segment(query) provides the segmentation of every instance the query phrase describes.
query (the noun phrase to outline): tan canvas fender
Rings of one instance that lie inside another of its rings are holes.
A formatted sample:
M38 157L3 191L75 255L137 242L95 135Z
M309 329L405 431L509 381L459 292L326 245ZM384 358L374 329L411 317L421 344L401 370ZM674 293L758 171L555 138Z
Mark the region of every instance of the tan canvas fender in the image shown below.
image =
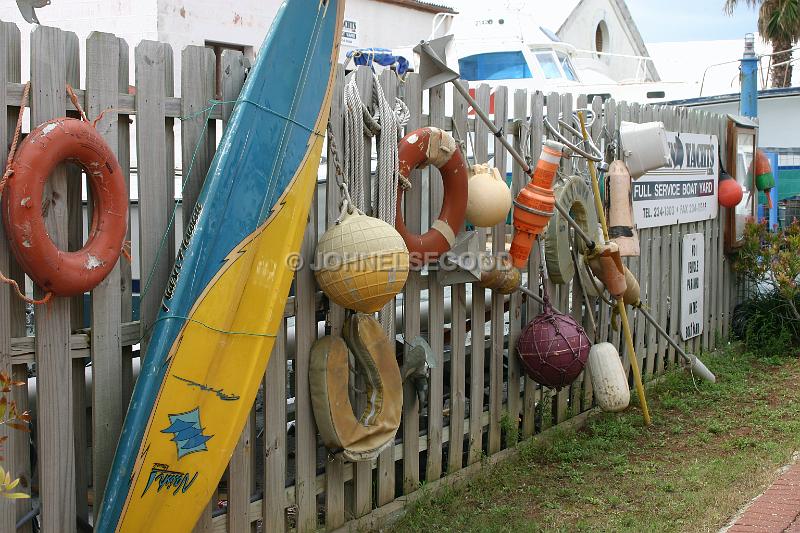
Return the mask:
M401 420L403 394L401 377L395 354L394 346L377 321L371 315L356 313L346 319L343 328L343 338L325 335L312 344L309 376L313 410L320 434L326 446L350 461L374 460L387 446L392 444ZM348 347L353 353L365 376L367 404L359 419L354 415L349 393L349 374Z
M608 231L610 239L619 246L621 257L640 256L640 247L637 229L634 224L634 219L631 192L631 177L624 162L620 161L613 161L609 169L609 188L610 192L609 223Z
M557 210L548 224L545 237L546 254L546 262L549 276L554 283L565 284L571 280L575 272L571 253L569 224L566 219ZM554 191L557 203L567 211L587 234L594 235L598 224L598 218L594 204L592 191L581 176L571 176L554 187ZM583 247L582 241L578 246Z

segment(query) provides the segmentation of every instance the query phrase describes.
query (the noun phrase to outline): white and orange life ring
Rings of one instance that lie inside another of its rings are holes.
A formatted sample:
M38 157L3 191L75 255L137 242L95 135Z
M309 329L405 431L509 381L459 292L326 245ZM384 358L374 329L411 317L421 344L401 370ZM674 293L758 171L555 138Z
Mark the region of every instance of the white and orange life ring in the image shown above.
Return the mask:
M399 143L399 164L400 172L406 179L413 170L430 165L436 166L441 173L444 189L442 208L437 219L431 224L431 228L423 235L412 234L406 226L402 216L403 185L399 187L397 198L395 227L404 239L409 252L409 261L412 266L418 267L436 260L451 248L464 223L468 196L468 168L454 138L448 133L436 127L424 127L407 134Z
M2 195L2 216L11 248L18 262L38 286L56 296L75 296L93 289L108 275L115 265L122 251L128 223L128 194L121 167L112 151L91 123L71 118L60 118L45 122L32 131L20 144L10 168L11 172ZM78 164L86 173L93 203L87 243L79 250L71 252L58 249L51 239L46 229L42 206L44 187L52 171L63 162Z

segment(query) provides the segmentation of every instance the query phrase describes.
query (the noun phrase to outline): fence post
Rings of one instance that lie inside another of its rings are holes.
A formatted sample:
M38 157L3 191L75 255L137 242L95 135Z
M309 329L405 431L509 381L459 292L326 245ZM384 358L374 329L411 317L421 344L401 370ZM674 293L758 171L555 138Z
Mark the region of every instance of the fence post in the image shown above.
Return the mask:
M121 344L122 298L120 279L120 263L105 278L92 292L91 323L91 344L93 381L92 414L92 476L95 500L99 503L102 499L125 412L123 392ZM110 33L92 32L87 41L86 52L87 56L86 111L88 118L93 119L106 112L96 127L115 155L119 154L118 117L115 110L119 105L120 40ZM93 508L95 519L100 506L96 504Z
M485 356L485 289L478 283L471 284L472 298L470 321L470 335L471 339L470 356L469 444L468 453L468 465L480 460L483 453L483 412L485 388L484 366ZM478 163L484 163L488 161L488 128L484 123L476 118L474 122L474 137L473 152L474 160ZM481 109L489 109L490 95L489 85L481 84L476 88L476 100ZM478 249L483 250L486 245L486 230L478 227L477 233Z
M407 494L417 490L420 478L419 471L419 415L420 407L415 388L410 381L405 381L403 388L403 413L402 417L403 445L403 492ZM404 337L406 344L420 334L420 302L421 278L420 271L411 269L404 290L403 309ZM408 178L414 185L404 194L404 220L409 231L419 234L421 229L421 208L422 200L421 171L415 169ZM422 101L421 82L418 74L414 73L408 75L405 85L405 101L411 114L406 130L411 131L421 127ZM408 343L404 347L404 355L408 355Z
M43 533L67 533L76 531L75 466L72 372L72 364L70 346L70 300L55 296L47 308L40 307L35 314L36 326L37 402L38 448L42 518ZM50 119L64 116L66 111L67 45L67 33L55 28L39 26L32 32L31 41L31 123L36 126ZM64 166L60 166L52 174L46 187L44 201L48 206L45 221L50 237L59 248L64 249L68 246L67 176ZM36 297L44 296L40 288L35 288Z
M339 64L336 70L329 121L339 152L335 154L331 146L327 145L326 194L326 227L331 227L339 216L340 210L341 192L338 186L338 178L344 179L344 176L337 176L334 158L342 159L344 155L341 151L344 145L343 105L344 85L344 70ZM340 456L330 459L326 464L326 529L331 530L343 525L345 521L344 466L344 460ZM328 321L330 325L330 335L340 335L345 313L344 309L331 301L328 317Z
M8 98L6 87L9 82L19 82L21 74L21 58L20 33L15 24L0 21L0 159L4 170L7 153L16 124L18 103ZM14 365L11 353L11 338L25 334L24 327L25 313L24 309L8 285L0 284L0 371L16 380L27 381L27 365ZM13 479L20 478L22 490L29 493L31 481L29 463L28 434L5 426L0 429L0 436L8 437L5 452L7 459L5 467ZM30 500L10 500L0 498L0 531L14 531L16 520L30 508ZM0 223L0 271L12 278L12 266L15 262L6 240L4 227ZM25 410L27 405L27 385L14 389L12 397L21 411ZM29 523L22 531L26 533L31 530ZM15 330L21 323L22 331Z
M466 318L466 284L460 283L450 286L451 308L451 331L450 344L451 348L450 365L450 404L448 454L448 473L452 473L463 468L464 431L465 413L465 386ZM456 140L465 143L467 142L467 103L458 91L453 92L453 127Z
M426 475L426 482L431 482L441 477L442 470L444 377L444 289L439 280L439 271L428 271L428 297L429 309L427 326L429 341L434 354L440 358L436 367L430 370L428 404L428 433ZM443 201L443 186L440 174L437 168L429 166L429 224L437 219ZM430 125L445 130L445 85L440 85L429 90L430 110Z
M174 177L174 151L171 119L166 118L166 99L173 94L173 68L172 49L168 44L151 41L142 41L136 48L136 131L139 204L140 264L141 295L140 306L140 323L144 337L141 344L141 356L145 357L148 340L147 335L158 314L163 293L175 256L174 227L170 222L175 204Z

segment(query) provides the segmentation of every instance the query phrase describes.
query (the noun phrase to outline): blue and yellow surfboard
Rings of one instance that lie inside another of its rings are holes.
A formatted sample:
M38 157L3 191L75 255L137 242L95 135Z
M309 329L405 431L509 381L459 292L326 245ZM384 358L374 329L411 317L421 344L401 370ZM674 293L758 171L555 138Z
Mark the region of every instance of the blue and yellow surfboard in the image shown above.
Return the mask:
M190 531L215 490L244 427L275 340L293 275L287 259L300 248L315 185L330 105L333 67L337 59L344 0L289 0L281 7L239 98L185 232L127 414L95 530L101 532Z

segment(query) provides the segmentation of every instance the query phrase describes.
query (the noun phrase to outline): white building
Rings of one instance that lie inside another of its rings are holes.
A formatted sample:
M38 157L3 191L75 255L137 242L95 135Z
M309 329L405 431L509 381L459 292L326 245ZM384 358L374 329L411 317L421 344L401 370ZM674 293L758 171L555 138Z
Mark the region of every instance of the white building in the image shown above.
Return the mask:
M52 0L51 5L36 10L40 23L76 33L83 49L84 43L90 32L97 31L112 33L126 40L130 47L132 57L135 46L142 40L156 40L169 43L173 49L175 69L175 96L180 94L180 64L181 50L189 45L207 45L219 51L225 48L241 50L252 58L262 42L283 0L237 0L233 2L221 2L217 0ZM419 0L347 0L345 16L348 33L342 44L342 57L349 50L359 47L407 48L430 36L432 24L438 13L456 13L451 8ZM18 24L22 34L23 64L23 79L27 78L29 65L29 33L36 25L27 23L21 16L15 0L0 0L0 18ZM440 27L440 35L449 28L449 20ZM131 83L134 79L133 61L131 61Z
M556 32L560 39L573 45L579 50L601 52L600 60L606 64L613 78L619 80L639 78L643 81L660 81L660 76L653 62L639 59L649 57L649 52L624 0L573 0L562 4L573 8L562 21Z

